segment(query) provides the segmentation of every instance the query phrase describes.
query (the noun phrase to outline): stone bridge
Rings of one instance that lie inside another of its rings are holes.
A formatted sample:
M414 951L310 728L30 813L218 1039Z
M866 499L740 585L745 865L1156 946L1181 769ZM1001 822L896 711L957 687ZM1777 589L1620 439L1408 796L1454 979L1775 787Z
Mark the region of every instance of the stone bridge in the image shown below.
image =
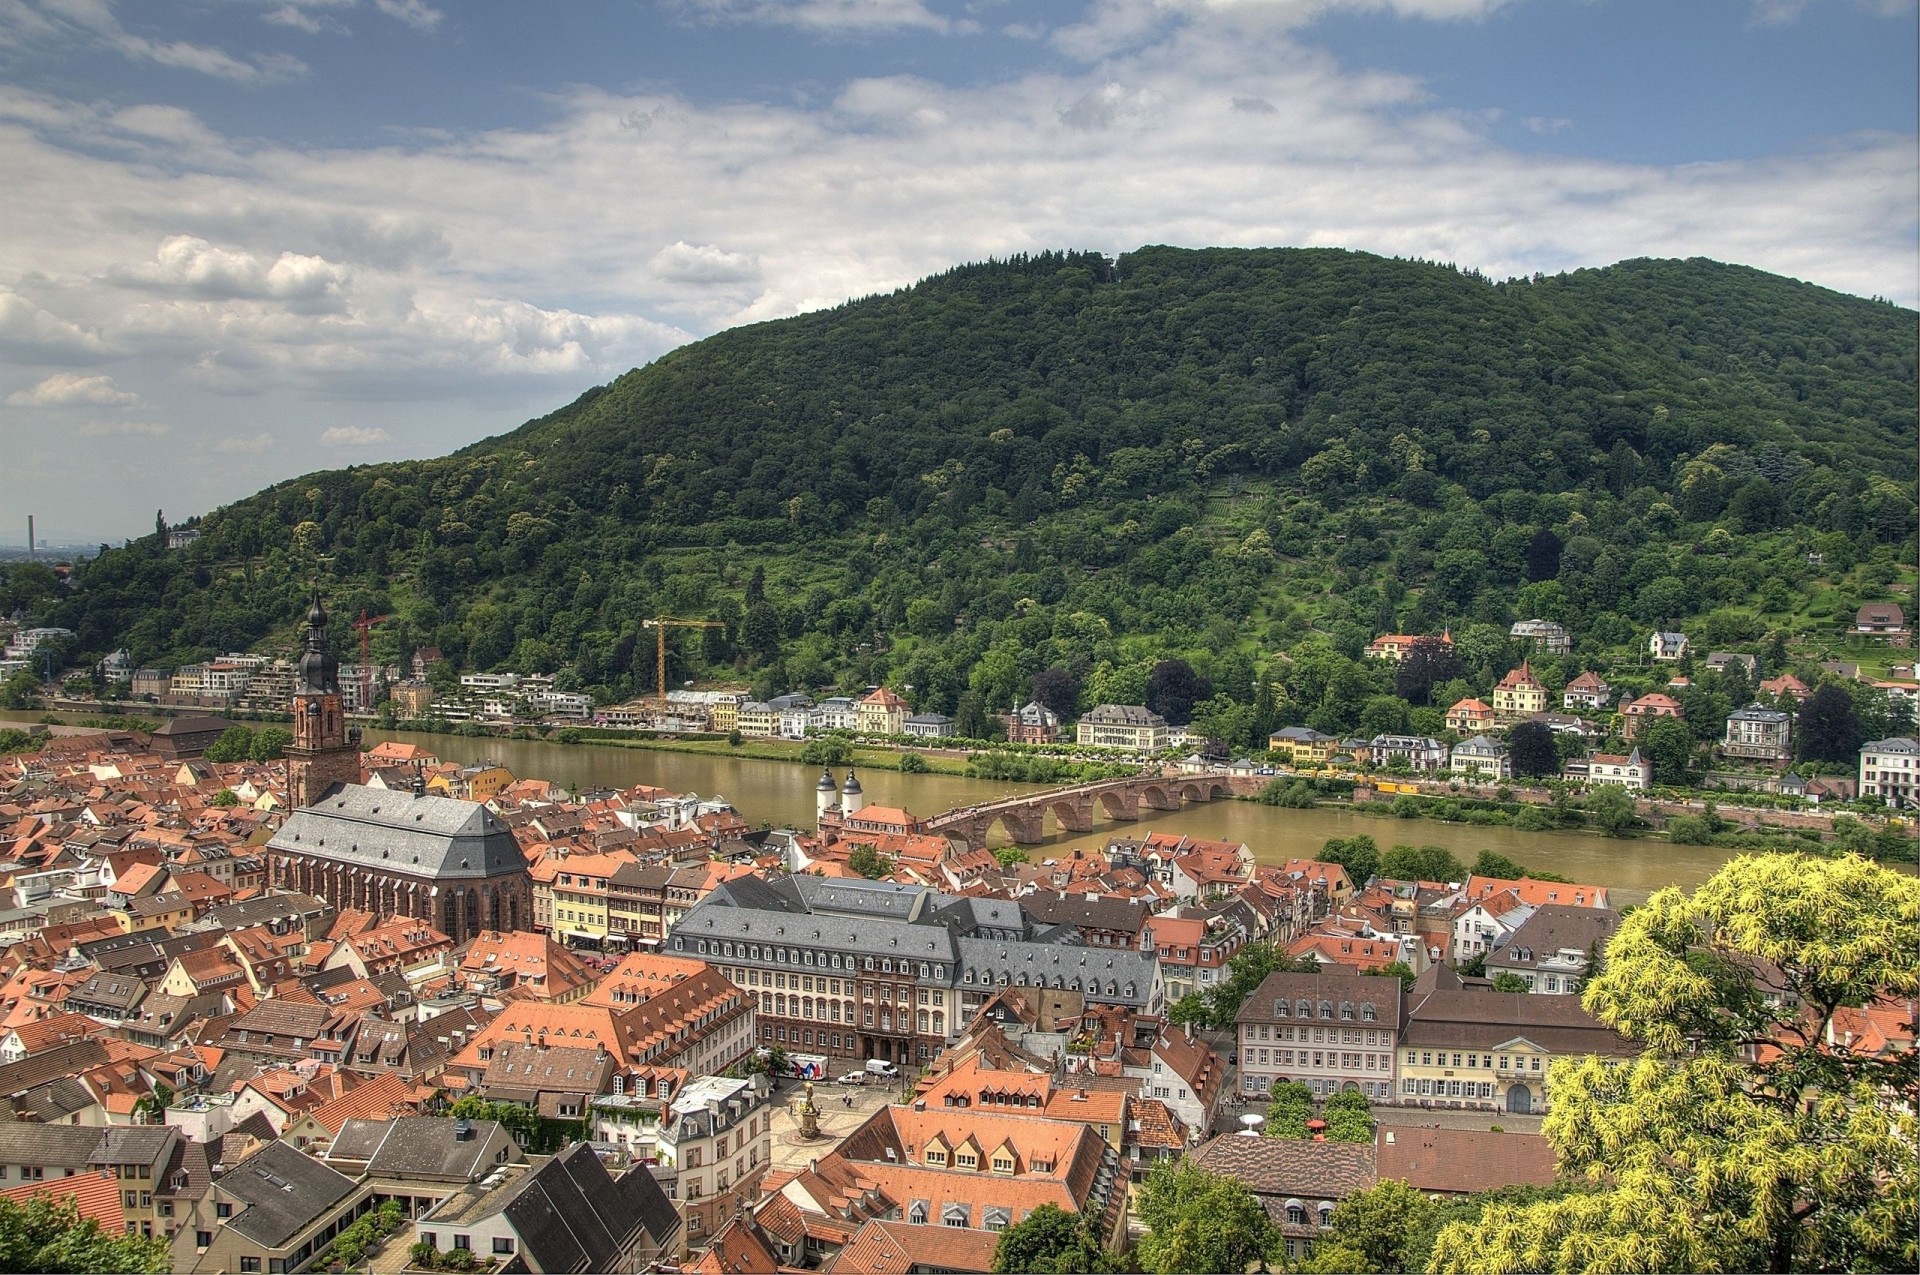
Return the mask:
M970 850L985 847L992 826L999 823L1016 845L1029 845L1044 841L1046 816L1051 812L1063 832L1092 833L1096 812L1119 824L1153 818L1152 812L1175 812L1188 803L1204 802L1257 792L1266 779L1209 773L1189 775L1145 775L1106 780L1012 797L1000 801L953 809L922 821L922 830L964 841Z

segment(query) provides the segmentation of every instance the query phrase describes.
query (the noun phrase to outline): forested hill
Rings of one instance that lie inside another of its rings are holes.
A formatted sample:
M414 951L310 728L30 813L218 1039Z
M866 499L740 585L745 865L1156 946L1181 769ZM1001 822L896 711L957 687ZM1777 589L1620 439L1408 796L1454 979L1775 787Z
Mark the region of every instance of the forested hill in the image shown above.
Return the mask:
M1341 251L1145 249L1111 262L1096 254L1053 254L958 268L900 292L720 334L678 350L528 425L445 458L311 474L206 516L197 544L169 554L150 537L82 567L70 598L32 597L33 580L15 580L13 602L77 631L87 653L128 645L139 663L166 663L288 639L303 583L318 571L341 623L360 610L395 616L374 639L383 654L432 643L466 668L557 669L613 698L651 683L652 641L635 641L639 617L660 613L730 622L675 652L674 677L738 675L760 686L912 684L917 707L953 712L968 688L996 707L1024 694L1035 670L1058 664L1081 679L1084 699L1128 698L1154 657L1184 653L1230 693L1245 693L1269 658L1316 633L1346 655L1377 629L1498 631L1522 611L1567 620L1589 654L1630 641L1646 626L1713 614L1727 642L1831 629L1837 609L1906 583L1915 533L1915 314L1708 260L1649 260L1501 284L1441 266Z

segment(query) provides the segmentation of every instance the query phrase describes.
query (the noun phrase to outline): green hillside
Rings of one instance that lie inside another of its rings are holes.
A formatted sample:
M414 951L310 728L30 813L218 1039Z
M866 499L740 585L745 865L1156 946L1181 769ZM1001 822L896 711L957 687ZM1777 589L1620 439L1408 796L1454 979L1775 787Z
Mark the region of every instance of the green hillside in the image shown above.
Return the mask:
M1512 618L1560 618L1576 633L1574 664L1620 656L1654 624L1683 624L1702 642L1762 651L1774 634L1812 656L1864 600L1911 599L1915 550L1916 315L1737 266L1653 259L1499 285L1446 267L1333 250L1145 250L1118 259L1067 253L959 268L896 293L715 335L593 390L554 414L445 458L311 474L206 516L198 544L170 555L150 538L82 566L66 599L17 574L1 601L76 630L86 653L126 645L148 665L288 640L304 582L319 575L340 622L363 609L396 617L374 637L384 656L432 643L463 667L556 671L612 700L652 685L654 646L637 622L653 613L727 620L729 629L675 642L671 678L735 678L761 687L911 685L916 708L968 714L1026 697L1035 672L1057 666L1079 681L1081 703L1139 699L1154 660L1180 654L1249 712L1263 672L1277 680L1281 716L1346 729L1387 685L1350 661L1373 632L1454 629L1472 686L1503 672Z

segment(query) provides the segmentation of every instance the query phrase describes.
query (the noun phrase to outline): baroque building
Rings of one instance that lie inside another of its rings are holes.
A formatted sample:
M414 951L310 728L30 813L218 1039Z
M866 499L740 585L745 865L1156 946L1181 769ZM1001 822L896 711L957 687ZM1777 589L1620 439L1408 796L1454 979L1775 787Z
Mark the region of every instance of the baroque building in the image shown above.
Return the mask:
M308 615L309 632L298 670L293 701L295 742L288 750L289 786L294 812L266 847L272 885L322 898L337 909L351 908L422 920L460 944L485 931L512 931L532 924L531 882L525 858L507 825L483 805L420 793L402 793L362 785L358 740L346 727L336 659L329 650L326 614L316 590Z

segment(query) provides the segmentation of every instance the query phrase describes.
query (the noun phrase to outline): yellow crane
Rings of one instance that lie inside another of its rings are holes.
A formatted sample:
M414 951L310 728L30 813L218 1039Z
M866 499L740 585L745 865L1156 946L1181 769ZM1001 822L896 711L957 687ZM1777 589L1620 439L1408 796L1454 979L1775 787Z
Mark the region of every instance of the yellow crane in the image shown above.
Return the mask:
M701 629L724 628L723 622L675 618L660 616L642 620L642 628L651 628L657 631L656 667L659 697L664 706L666 700L666 635L668 627L681 627Z

